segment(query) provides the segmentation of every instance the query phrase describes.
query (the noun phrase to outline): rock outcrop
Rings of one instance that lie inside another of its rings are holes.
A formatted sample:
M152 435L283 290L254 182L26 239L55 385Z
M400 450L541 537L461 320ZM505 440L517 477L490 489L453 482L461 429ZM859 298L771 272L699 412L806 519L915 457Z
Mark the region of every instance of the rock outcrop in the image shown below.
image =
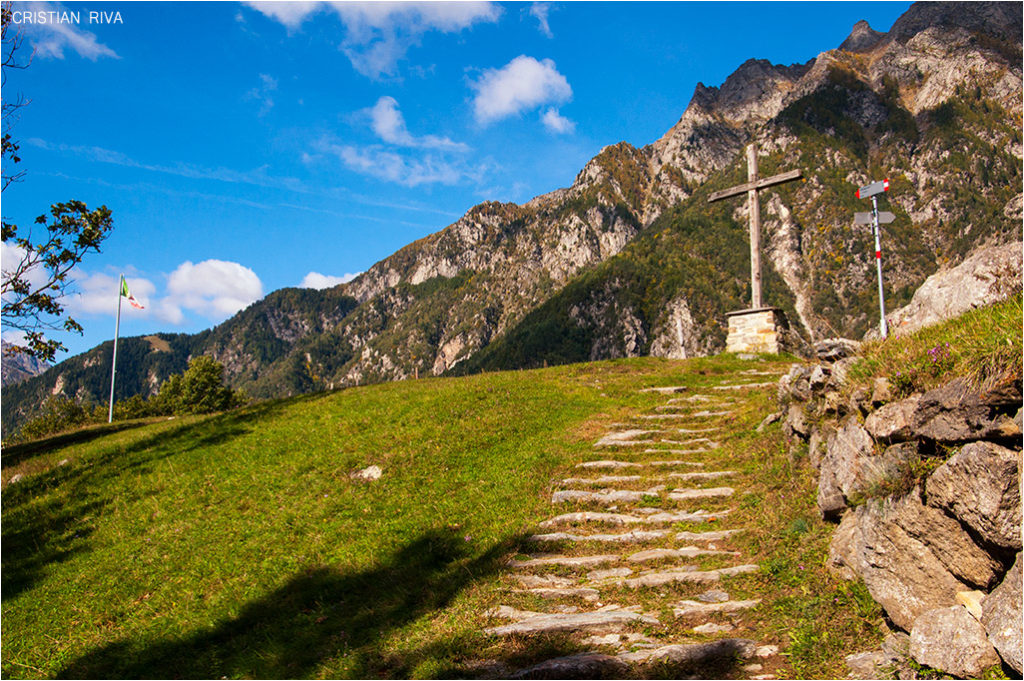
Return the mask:
M889 315L888 320L890 331L896 335L905 335L919 329L960 315L969 310L991 304L1021 290L1022 284L1022 258L1024 254L1024 242L1016 242L980 249L955 267L937 272L926 279L908 304Z
M910 634L907 652L916 662L956 676L975 677L999 661L1021 672L1021 426L1016 417L1022 410L1021 378L1010 377L981 391L959 377L929 391L896 400L886 379L876 379L871 390L854 389L846 383L852 357L829 364L795 365L779 383L780 411L786 415L782 428L796 448L806 441L812 465L819 470L818 507L824 518L838 521L830 549L829 566L846 579L861 579L894 625ZM883 650L850 657L851 668L870 677L893 658Z

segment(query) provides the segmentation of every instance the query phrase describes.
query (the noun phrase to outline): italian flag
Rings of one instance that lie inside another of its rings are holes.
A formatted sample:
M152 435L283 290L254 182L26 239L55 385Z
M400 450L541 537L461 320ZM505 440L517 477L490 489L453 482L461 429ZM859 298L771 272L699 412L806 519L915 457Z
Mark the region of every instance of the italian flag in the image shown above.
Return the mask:
M125 280L122 275L121 284L120 295L128 299L128 301L135 309L144 309L144 307L131 293Z

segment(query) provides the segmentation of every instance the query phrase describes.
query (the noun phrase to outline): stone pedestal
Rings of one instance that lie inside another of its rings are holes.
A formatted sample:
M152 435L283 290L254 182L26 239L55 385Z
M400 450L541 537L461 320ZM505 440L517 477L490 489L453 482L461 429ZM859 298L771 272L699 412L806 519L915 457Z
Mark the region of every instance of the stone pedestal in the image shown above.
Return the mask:
M783 349L783 331L788 328L788 323L782 310L774 307L762 307L764 308L749 309L728 313L728 334L726 342L726 352L735 353L750 353L779 354Z

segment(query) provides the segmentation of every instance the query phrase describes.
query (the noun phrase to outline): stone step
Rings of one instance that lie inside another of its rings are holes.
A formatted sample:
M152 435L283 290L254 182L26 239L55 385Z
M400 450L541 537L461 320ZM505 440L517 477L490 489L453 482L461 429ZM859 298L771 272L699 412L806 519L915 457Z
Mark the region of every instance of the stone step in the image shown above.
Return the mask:
M702 467L704 463L678 460L639 462L612 460L605 459L585 462L576 465L576 468L595 469L606 469L639 468L657 466L685 466ZM685 453L681 450L659 449L648 449L643 453Z
M553 566L570 567L588 567L621 561L621 556L614 555L569 556L556 554L532 555L528 560L511 560L506 564L513 569L527 569L537 567Z
M712 613L725 612L735 612L746 609L752 608L760 604L760 599L754 599L750 600L728 601L713 603L708 603L697 601L687 600L679 602L672 610L677 618L705 615Z
M677 549L668 549L664 548L642 551L631 555L626 558L627 561L636 563L667 558L687 558L696 557L702 555L728 555L739 556L739 552L729 551L701 549L692 546L688 546Z
M635 418L645 420L676 420L690 418L691 415L687 414L657 414L653 415L640 415Z
M733 414L734 412L730 410L713 411L707 410L702 410L688 414L688 417L695 418L709 418L723 416L727 416Z
M668 477L673 479L688 480L708 480L735 475L736 471L725 470L725 471L692 472L686 473L669 473Z
M713 389L725 391L726 390L736 390L777 386L777 381L772 381L770 382L756 382L732 384L724 384L713 386Z
M684 434L694 434L709 433L721 430L720 426L710 426L712 427L700 428L679 428L675 431Z
M686 403L701 403L711 401L720 401L727 398L723 395L695 394L686 397L672 398L667 401L667 404Z
M589 535L564 532L557 532L527 536L525 540L531 542L552 542L557 541L627 543L636 543L659 540L672 535L672 530L633 530L628 532L616 534L593 534Z
M634 475L607 475L589 478L582 478L576 477L563 479L557 484L564 485L603 485L633 482L665 482L668 478L682 480L707 480L734 475L736 471L714 471L712 472L690 472L686 473L670 472L661 477Z
M621 630L624 625L635 624L659 624L659 620L654 616L642 613L638 607L618 609L618 606L607 606L596 611L567 613L532 613L526 618L506 625L484 629L484 633L495 636L503 636L515 634L524 635L565 631L585 631L589 632Z
M676 539L682 541L719 541L727 538L744 530L742 529L730 529L697 533L688 531L676 533Z
M667 498L676 501L702 498L723 497L732 496L736 491L730 487L717 487L715 488L699 488L677 489L668 493Z
M632 446L634 443L647 444L634 439L644 435L655 434L661 432L657 430L630 429L622 431L614 431L605 435L595 443L594 447L615 446Z
M708 440L708 444L701 448L688 450L687 453L704 453L720 448L720 443ZM668 439L660 439L659 443L675 446L681 446L686 445L692 442L692 440L683 441ZM636 444L651 444L650 441ZM700 438L701 440L705 440L707 438Z
M638 482L651 479L649 477L638 475L622 475L618 476L612 475L606 475L593 478L566 478L561 480L558 484L563 485L571 485L575 484L588 485L594 485L598 484L603 485L615 483L630 482Z
M688 391L690 387L684 386L668 386L666 387L654 387L642 389L638 392L645 393L674 394Z
M747 639L728 638L705 643L677 644L619 654L618 659L628 663L668 663L698 667L711 665L717 662L725 663L737 658L748 659L756 655L757 646L755 642Z
M602 584L598 583L593 585L618 586L632 588L660 586L666 584L679 582L690 583L707 583L718 582L722 576L730 576L755 572L759 569L757 565L740 565L732 567L703 571L697 570L690 566L668 570L646 572L635 577Z
M615 504L623 502L635 502L640 501L645 497L660 497L660 492L666 488L662 485L644 490L622 490L604 489L595 491L587 490L560 490L553 493L552 498L552 503L581 502L595 502L601 504Z
M582 640L581 644L585 646L614 646L621 649L624 646L628 646L640 644L653 645L657 647L656 641L642 634L630 632L622 634L617 633L602 635L592 635ZM569 678L592 678L590 677L566 677Z
M630 666L616 657L599 652L589 651L546 660L509 675L501 674L491 678L530 679L580 679L625 678Z
M654 509L636 509L637 515L616 513L592 512L588 511L563 514L539 523L539 527L547 528L570 523L600 523L621 526L636 524L651 524L685 522L706 522L710 518L716 518L726 515L728 511L712 513L701 510L693 512L678 512L662 511Z
M705 450L688 450L664 448L651 448L643 450L643 454L689 454L702 452ZM654 466L659 465L684 465L698 467L704 467L704 462L698 462L677 460L675 461L657 461L642 463L638 465Z
M512 577L523 587L528 588L565 588L575 586L578 581L571 579L554 575L545 575L517 574Z

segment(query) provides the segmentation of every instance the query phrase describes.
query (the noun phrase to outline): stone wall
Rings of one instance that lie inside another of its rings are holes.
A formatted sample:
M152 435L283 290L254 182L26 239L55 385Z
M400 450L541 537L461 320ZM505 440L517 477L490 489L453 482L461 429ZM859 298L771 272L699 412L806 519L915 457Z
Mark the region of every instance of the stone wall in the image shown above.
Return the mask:
M784 431L795 449L806 444L811 465L819 472L818 507L824 518L838 523L831 545L829 566L846 579L861 578L874 599L881 605L894 629L882 649L848 657L853 678L877 678L896 668L900 678L914 678L908 659L958 677L975 677L999 662L1019 676L1022 671L1021 558L1021 462L1022 388L1019 376L981 391L959 378L930 391L896 399L886 379L876 379L870 389L851 390L846 376L855 359L832 353L832 362L794 366L778 385Z

